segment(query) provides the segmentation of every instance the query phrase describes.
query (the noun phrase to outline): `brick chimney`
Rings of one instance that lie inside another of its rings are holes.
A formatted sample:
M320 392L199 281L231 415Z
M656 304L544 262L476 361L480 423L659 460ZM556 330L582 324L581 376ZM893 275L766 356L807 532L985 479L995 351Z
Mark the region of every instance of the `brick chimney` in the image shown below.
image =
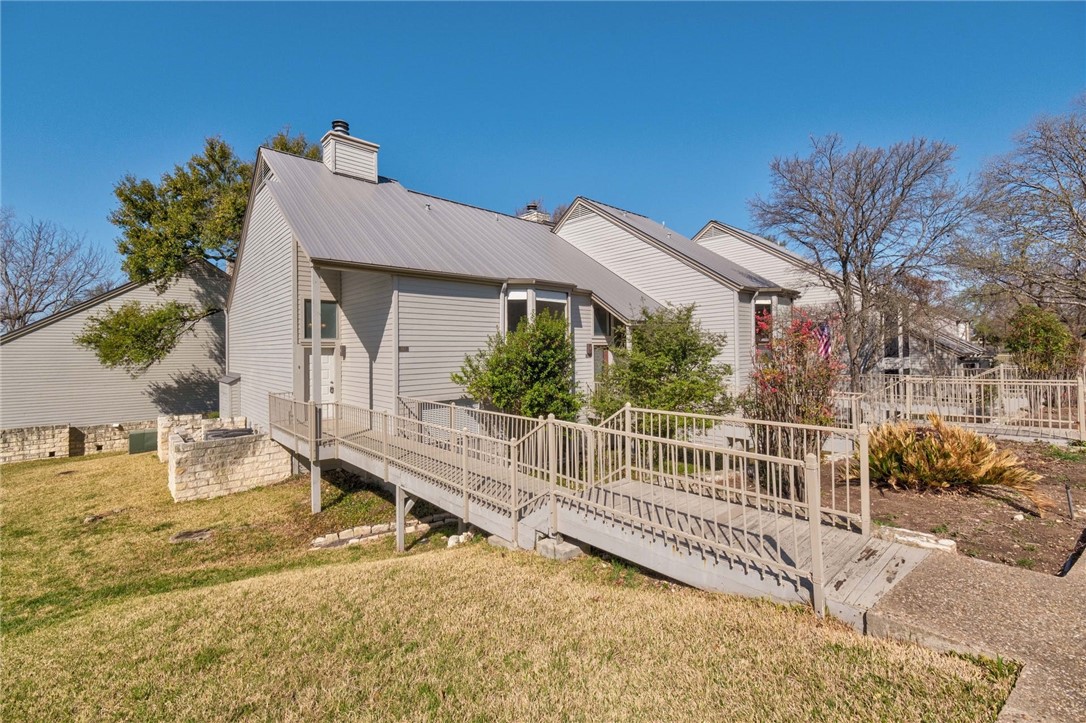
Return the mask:
M349 124L344 120L337 119L332 122L332 128L321 139L323 153L322 157L326 166L335 173L360 179L374 183L378 182L378 172L377 161L379 145L349 135Z

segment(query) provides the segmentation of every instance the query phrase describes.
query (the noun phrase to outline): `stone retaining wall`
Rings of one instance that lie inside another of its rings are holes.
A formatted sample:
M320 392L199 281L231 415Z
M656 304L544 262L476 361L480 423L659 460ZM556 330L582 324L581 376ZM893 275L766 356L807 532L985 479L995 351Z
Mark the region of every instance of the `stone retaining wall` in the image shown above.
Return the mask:
M110 424L87 426L70 426L69 449L69 456L110 452L127 452L129 432L151 429L155 428L156 420L144 420L133 422L123 422L116 426Z
M217 497L280 482L291 475L291 454L264 433L226 439L200 440L176 432L169 436L168 485L173 498L176 502Z
M172 434L179 432L197 441L203 441L207 431L214 429L235 429L247 427L247 418L243 416L227 418L205 418L200 414L160 416L157 420L157 448L159 460L167 463L170 449L169 440Z
M43 426L0 430L0 463L7 463L55 457L69 457L69 428L66 424L56 426Z
M0 430L0 464L14 462L57 457L67 457L128 450L128 432L154 428L155 419L111 424L71 426L65 425L42 426Z

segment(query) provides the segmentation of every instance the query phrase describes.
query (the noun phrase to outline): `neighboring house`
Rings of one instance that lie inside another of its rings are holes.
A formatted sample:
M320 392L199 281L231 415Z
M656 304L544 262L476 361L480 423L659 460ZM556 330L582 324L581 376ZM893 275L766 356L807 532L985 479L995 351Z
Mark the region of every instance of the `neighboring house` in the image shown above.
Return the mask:
M81 428L146 423L160 415L215 411L217 404L217 384L222 374L226 320L222 312L200 322L191 334L187 334L165 360L136 375L102 366L93 352L73 342L90 317L130 301L149 303L174 300L199 305L210 304L222 307L229 282L225 273L207 264L194 265L162 295L157 294L152 284L128 283L0 337L0 428L5 430L4 448L17 446L19 437L10 430L51 426ZM52 456L66 456L58 448ZM11 459L6 448L4 459Z
M617 274L661 302L678 305L695 304L695 318L709 331L724 334L728 337L720 360L732 366L734 388L741 388L746 384L753 361L755 312L757 305L788 306L796 293L724 255L714 253L684 236L646 217L579 196L555 224L555 233Z
M702 247L799 292L795 306L824 311L839 303L831 281L819 272L817 265L782 246L760 236L712 219L694 236L694 240ZM922 323L916 320L910 325L906 319L896 330L891 329L884 345L884 358L878 362L879 369L887 373L950 373L959 368L975 368L989 364L990 354L969 339L970 325L966 322L937 313L932 320Z
M752 353L753 301L764 296L789 303L790 293L647 219L580 197L554 225L540 213L527 220L419 193L377 173L379 146L348 135L345 122L322 137L323 160L313 160L261 148L228 304L227 374L221 392L224 415L244 415L256 426L267 429L269 393L288 393L300 401L309 399L314 340L310 325L313 278L318 280L322 328L319 332L321 399L394 412L398 397L471 403L449 377L496 332L514 328L518 320L546 307L567 315L576 351L575 383L587 392L608 358L614 330L667 303L696 303L702 325L729 337L722 361L734 365L737 383L744 378Z

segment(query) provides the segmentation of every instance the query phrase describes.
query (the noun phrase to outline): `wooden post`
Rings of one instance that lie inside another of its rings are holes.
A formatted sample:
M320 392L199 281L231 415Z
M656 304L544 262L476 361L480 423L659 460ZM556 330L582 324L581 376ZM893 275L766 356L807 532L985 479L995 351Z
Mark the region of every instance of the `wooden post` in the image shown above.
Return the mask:
M1078 393L1078 421L1080 441L1086 443L1086 375L1079 377L1077 381Z
M311 312L311 343L310 376L311 389L309 410L310 414L310 441L311 481L311 512L315 514L321 512L320 433L321 373L321 338L320 279L315 265L311 267L310 282Z
M558 532L557 515L557 483L558 461L557 436L557 428L554 422L556 416L552 413L547 416L547 433L548 439L547 446L550 482L550 533L552 537Z
M805 456L804 473L804 482L810 529L812 602L817 617L823 617L825 608L824 589L824 576L821 535L821 505L820 476L816 454L810 453Z
M859 427L858 451L860 468L861 522L861 532L866 539L871 533L870 496L870 464L869 441L869 429L867 424L861 423Z
M512 535L511 540L515 549L519 549L519 540L518 489L517 482L519 459L517 446L516 442L510 442L510 475L511 509Z
M597 450L597 429L593 428L588 431L587 469L586 479L588 488L593 488L595 485L595 480L597 461L596 448Z
M396 550L399 554L405 551L405 522L406 518L405 499L405 494L402 485L397 483L395 493L396 515Z
M371 412L371 414L377 414L381 421L381 436L384 480L387 484L391 484L389 472L390 454L390 431L389 416L383 412Z
M905 385L905 419L911 421L912 415L913 385L912 387L911 377L903 374L901 377Z
M461 458L461 483L463 495L463 503L462 518L465 525L469 523L469 504L468 481L468 473L467 434L467 427L463 427L460 434Z
M631 430L631 403L627 402L624 408L625 457L626 479L632 481L632 440L630 436Z

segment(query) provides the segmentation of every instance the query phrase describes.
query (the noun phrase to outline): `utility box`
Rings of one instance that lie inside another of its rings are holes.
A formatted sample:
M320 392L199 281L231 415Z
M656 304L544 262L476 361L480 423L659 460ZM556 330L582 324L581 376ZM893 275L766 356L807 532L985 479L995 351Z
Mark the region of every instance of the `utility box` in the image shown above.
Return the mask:
M130 432L128 438L128 450L129 454L134 454L148 452L157 450L157 429L152 429L148 430L139 430Z

